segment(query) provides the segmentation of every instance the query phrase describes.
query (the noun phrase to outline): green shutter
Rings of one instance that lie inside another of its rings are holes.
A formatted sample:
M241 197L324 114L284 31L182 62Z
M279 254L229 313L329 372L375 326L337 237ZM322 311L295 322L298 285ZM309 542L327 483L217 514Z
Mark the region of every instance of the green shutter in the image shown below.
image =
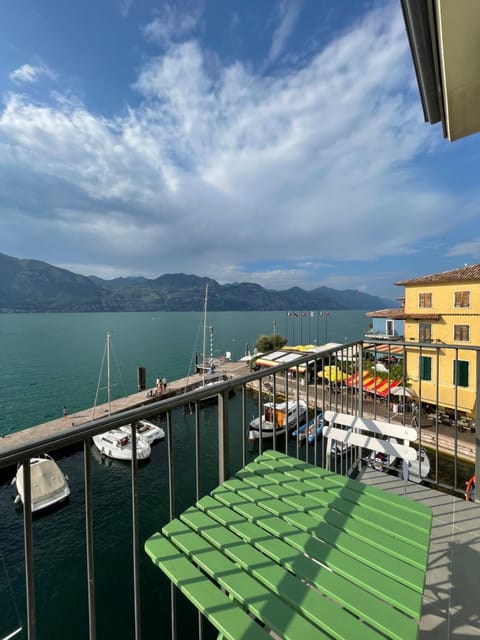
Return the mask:
M468 361L455 360L453 364L454 364L454 384L463 387L468 387L469 383L468 377L469 379Z
M431 381L431 357L421 356L420 359L420 379Z

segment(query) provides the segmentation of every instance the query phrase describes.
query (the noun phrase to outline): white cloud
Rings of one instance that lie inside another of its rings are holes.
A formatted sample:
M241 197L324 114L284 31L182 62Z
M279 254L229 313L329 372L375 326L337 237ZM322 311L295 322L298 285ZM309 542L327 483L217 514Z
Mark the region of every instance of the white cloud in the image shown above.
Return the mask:
M11 177L0 189L0 208L9 215L0 217L0 237L12 239L15 224L35 236L35 247L42 247L42 258L56 264L97 265L96 273L157 275L177 271L210 275L221 282L249 279L277 289L323 281L321 261L373 261L384 256L393 261L415 250L418 240L448 231L463 215L452 221L450 213L455 207L454 196L424 185L408 165L423 149L430 133L421 121L417 94L411 97L408 87L411 69L400 11L378 11L321 52L305 67L274 79L254 75L239 62L224 68L206 63L204 54L195 41L172 45L172 34L188 33L194 22L182 21L167 4L162 22L151 22L145 33L170 45L163 56L147 62L134 85L143 100L139 107L109 119L93 114L82 104L63 98L49 105L36 105L23 96L11 95L0 113L0 170ZM276 55L280 54L293 18L285 18L283 30L277 31ZM248 269L246 265L260 261L285 261L282 269Z
M470 241L457 244L450 248L447 253L448 256L464 256L470 258L476 262L480 262L480 239L477 238Z
M268 58L268 64L270 64L278 59L282 54L296 23L302 8L302 2L298 0L294 3L283 0L277 4L279 20L279 24L274 32Z
M26 83L33 83L38 81L42 75L50 79L56 79L57 76L55 72L45 65L35 66L29 64L25 64L10 73L9 76L10 80L17 84Z
M120 0L120 13L122 17L127 18L131 7L133 3L133 0Z
M181 10L176 5L166 2L162 7L154 19L144 27L144 35L146 39L164 46L183 39L192 33L196 26L201 14L201 5L198 3L196 7L192 7L188 13Z

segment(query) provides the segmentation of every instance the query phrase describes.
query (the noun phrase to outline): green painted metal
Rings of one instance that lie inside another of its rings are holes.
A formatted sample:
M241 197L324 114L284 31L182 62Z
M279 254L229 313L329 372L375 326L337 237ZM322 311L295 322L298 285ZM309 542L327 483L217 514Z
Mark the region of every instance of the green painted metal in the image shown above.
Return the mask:
M152 559L212 623L224 638L247 638L255 625L264 635L263 625L284 639L321 638L389 638L403 640L417 638L431 527L431 511L423 506L313 466L277 452L267 451L190 508L147 541L145 548ZM247 627L226 623L224 598ZM245 623L246 610L252 617Z
M145 550L152 560L188 598L215 627L226 638L230 640L267 640L270 636L252 620L245 611L212 584L210 580L201 573L179 550L160 534L156 533L145 543Z

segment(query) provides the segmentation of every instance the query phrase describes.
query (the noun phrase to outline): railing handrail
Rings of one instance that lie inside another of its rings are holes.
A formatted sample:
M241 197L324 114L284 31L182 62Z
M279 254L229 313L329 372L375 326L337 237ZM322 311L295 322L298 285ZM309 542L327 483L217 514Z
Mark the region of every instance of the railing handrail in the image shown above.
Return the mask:
M363 341L356 341L316 352L310 352L305 355L301 355L293 361L276 365L265 371L257 371L240 376L234 379L215 383L214 388L200 388L133 408L117 412L81 423L74 426L69 426L56 433L36 438L30 438L28 442L16 444L9 446L7 435L0 442L0 469L13 465L47 451L53 451L78 444L91 437L107 430L113 429L166 413L175 409L216 396L253 381L279 374L292 368L307 363L324 360L339 352L360 344ZM22 431L29 431L31 435L36 427L34 426Z

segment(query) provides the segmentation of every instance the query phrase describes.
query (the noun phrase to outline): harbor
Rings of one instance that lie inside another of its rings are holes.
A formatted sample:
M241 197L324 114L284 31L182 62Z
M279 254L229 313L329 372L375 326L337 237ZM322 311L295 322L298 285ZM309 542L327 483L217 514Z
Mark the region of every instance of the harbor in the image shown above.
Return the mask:
M36 440L41 440L53 436L59 436L70 433L76 428L92 420L145 406L151 405L161 400L169 399L199 388L202 384L202 373L196 373L187 377L169 381L167 380L166 388L158 394L156 386L142 389L138 392L103 403L97 406L74 412L70 414L66 407L66 414L56 419L5 435L0 440L0 456L10 449L23 445L27 445ZM249 373L248 363L242 362L231 362L226 361L222 364L221 373L230 380L234 380Z
M83 432L82 424L99 417L108 429L109 411L112 417L123 411L164 411L159 422L169 437L152 445L150 458L139 465L137 482L138 516L136 539L140 545L170 519L169 486L170 464L175 478L174 512L178 512L192 504L196 490L203 496L218 484L218 409L213 403L197 413L185 411L178 403L187 383L193 386L201 381L201 375L181 376L187 370L191 347L183 326L178 347L169 349L177 334L158 330L160 322L141 315L126 317L83 316L76 331L98 321L96 344L88 335L71 346L71 316L11 318L10 333L19 339L6 341L7 346L24 357L23 369L13 367L14 360L3 362L10 386L2 388L15 410L4 401L3 425L14 424L18 427L0 439L1 454L17 446L26 447L31 440L39 447L44 439L56 442L65 435L78 443L67 450L57 449L53 456L68 479L72 495L57 508L34 517L33 527L35 539L35 579L41 587L36 594L37 638L63 638L66 628L73 640L88 638L87 560L85 546L85 460L90 459L90 488L93 506L91 520L95 549L95 582L98 601L96 624L98 637L134 638L133 595L132 591L131 464L103 457ZM25 587L22 507L14 504L15 490L10 483L14 474L9 467L0 486L0 509L3 519L2 549L16 604L25 623ZM93 413L98 355L105 338L105 326L116 320L115 347L128 343L128 353L120 351L122 369L128 372L127 387L135 392L97 404ZM228 401L229 447L228 459L231 470L241 466L244 451L247 463L258 455L260 442L245 442L245 431L251 419L258 414L258 394L251 379L244 387L253 393L238 393ZM169 588L162 589L157 569L139 548L142 637L151 638L158 636L158 619L169 619ZM435 616L435 625L442 625L434 584L448 585L446 570L437 578L434 554L428 592L428 613ZM314 447L283 436L276 445L290 454L311 457L322 442L321 438ZM10 592L0 587L4 634L18 626ZM177 637L189 637L198 617L181 604ZM244 374L252 375L244 362L225 363L225 374L233 378L227 384L236 384ZM386 403L363 401L364 412L387 418L389 409ZM238 318L245 326L251 319L250 336L266 317L270 323L272 315L243 314ZM441 479L446 485L455 474L460 488L470 472L457 461L455 469ZM425 487L408 487L411 494L428 489L434 503L459 500ZM137 362L146 367L149 381L143 390L137 389ZM29 335L38 335L38 323L52 334L52 342L28 340ZM156 388L155 379L167 376L167 389L162 396L149 396ZM314 385L299 386L300 399L308 397L309 405L315 400ZM325 393L330 409L342 406L342 394ZM432 455L433 470L447 468L450 458ZM376 474L380 486L399 480L396 476ZM456 582L448 588L460 589L461 567L456 565ZM453 622L458 626L466 619L459 609ZM57 347L62 329L65 333L64 350ZM145 335L150 352L142 351L145 343L134 336ZM442 425L449 437L455 436L455 428ZM394 416L395 420L411 421L411 414ZM460 500L463 510L477 507ZM191 316L191 325L197 327L199 315ZM280 378L277 374L278 400L281 396ZM78 622L72 630L70 623L73 616ZM114 607L119 612L113 619L110 613ZM35 331L27 331L28 324L35 324ZM430 430L422 425L421 437ZM42 438L32 438L42 428ZM297 383L291 385L291 392L297 392ZM272 440L261 445L271 449ZM435 523L441 528L441 513ZM358 327L363 327L360 313ZM250 340L243 333L242 342ZM42 399L48 400L43 410ZM171 420L164 418L168 410Z
M71 413L66 410L66 415L4 436L0 438L0 455L7 450L22 445L27 445L34 440L47 438L51 436L71 433L73 429L92 420L145 406L190 392L202 386L202 372L185 377L167 381L166 387L160 393L157 386L146 388L129 395L113 399L93 407ZM421 427L421 439L422 445L432 450L437 450L447 456L455 455L464 461L474 465L475 459L475 433L462 429L456 429L440 422L436 424L432 418L423 415ZM371 418L378 418L412 424L413 413L392 413L385 403L370 398L363 400L363 416ZM315 398L322 397L322 389L313 385L301 385L299 389L299 398L308 403L309 409L320 411L342 405L341 398L324 391L325 407L316 405ZM228 380L235 380L250 373L249 363L240 361L234 362L224 360L219 371ZM277 380L277 397L285 398L285 388L283 378ZM262 388L266 399L271 395L271 381L263 379ZM259 389L259 381L250 381L245 387L258 395ZM292 384L289 392L291 397L296 397L296 388Z

